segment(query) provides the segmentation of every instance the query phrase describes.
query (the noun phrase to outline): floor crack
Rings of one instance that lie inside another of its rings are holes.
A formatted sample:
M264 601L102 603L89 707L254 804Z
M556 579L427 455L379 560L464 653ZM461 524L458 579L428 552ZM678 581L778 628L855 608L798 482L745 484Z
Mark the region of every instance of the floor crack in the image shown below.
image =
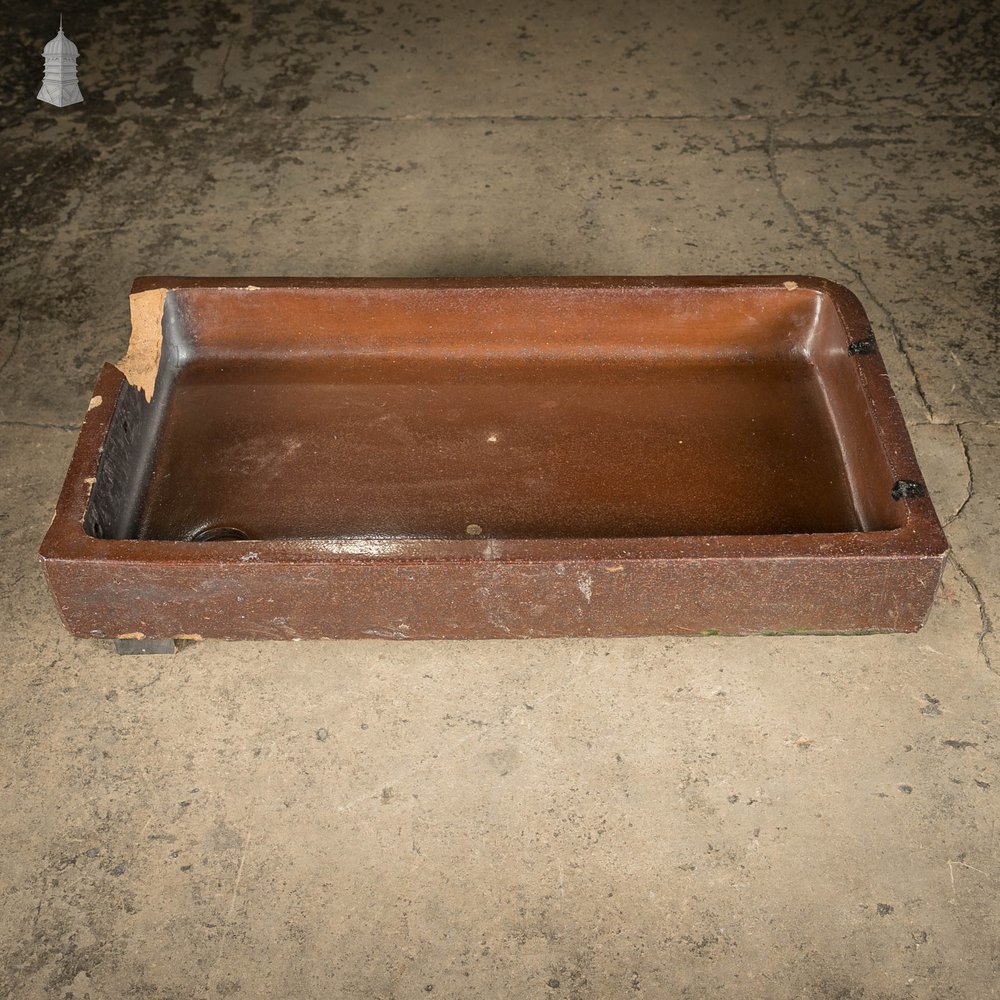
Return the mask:
M966 494L957 509L944 523L944 527L950 526L963 512L973 495L975 488L973 467L967 441L963 432L961 424L954 424L963 450L967 474L967 481Z
M988 669L994 671L992 660L986 645L986 637L993 633L993 624L978 584L962 565L955 554L954 550L950 551L950 559L959 573L970 587L976 600L980 616L981 626L977 641L977 652L982 655Z
M6 357L0 365L0 375L5 370L12 359L19 345L23 331L23 313L20 309L17 314L14 341L12 346Z
M8 419L0 419L0 427L24 427L37 429L56 430L71 432L79 432L81 424L58 424L39 422Z
M162 672L158 672L149 681L128 688L129 693L138 694L147 689L153 686L161 680L162 676Z
M906 364L918 396L925 410L929 422L936 423L935 417L896 321L889 309L877 297L859 269L840 257L832 248L817 228L809 222L788 196L784 189L776 162L777 143L773 118L767 121L766 153L769 176L781 203L797 225L802 233L817 244L841 267L853 275L857 283L864 291L870 300L885 317L894 341Z
M222 97L224 107L225 99L225 90L227 69L228 61L234 45L235 40L231 38L226 48L223 60L222 60L220 76L217 91Z

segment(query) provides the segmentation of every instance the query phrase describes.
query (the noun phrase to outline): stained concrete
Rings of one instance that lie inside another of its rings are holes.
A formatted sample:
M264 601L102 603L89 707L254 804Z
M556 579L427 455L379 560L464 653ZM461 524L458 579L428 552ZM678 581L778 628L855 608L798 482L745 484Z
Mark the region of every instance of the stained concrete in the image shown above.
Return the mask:
M3 785L0 794L0 995L14 997L197 997L618 996L904 1000L1000 996L997 729L1000 593L1000 427L995 40L990 5L703 2L598 4L189 3L62 4L67 34L79 45L84 105L57 110L34 100L55 15L22 1L5 8L0 86L2 231L0 252L0 563ZM174 658L117 658L106 644L72 640L62 630L34 562L98 368L127 343L127 289L134 274L746 273L813 272L847 283L866 304L954 552L924 631L905 636L449 643L196 643Z

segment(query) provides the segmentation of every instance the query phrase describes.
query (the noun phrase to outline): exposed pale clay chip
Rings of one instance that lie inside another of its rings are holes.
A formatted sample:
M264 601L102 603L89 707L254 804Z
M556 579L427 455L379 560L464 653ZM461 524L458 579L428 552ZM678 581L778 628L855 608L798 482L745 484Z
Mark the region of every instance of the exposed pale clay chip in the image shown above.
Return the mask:
M162 321L167 290L162 288L130 294L130 307L132 332L126 355L116 365L130 384L144 392L147 401L152 399L159 364L162 341Z

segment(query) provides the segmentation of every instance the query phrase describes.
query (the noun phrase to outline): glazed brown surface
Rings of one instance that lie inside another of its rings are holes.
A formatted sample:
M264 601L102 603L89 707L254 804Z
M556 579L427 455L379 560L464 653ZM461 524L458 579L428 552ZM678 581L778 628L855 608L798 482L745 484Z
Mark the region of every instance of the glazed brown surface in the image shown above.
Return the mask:
M164 280L163 349L151 404L109 368L97 388L109 402L81 436L76 465L97 470L75 529L67 495L43 551L50 581L73 631L100 634L316 637L329 635L466 636L914 628L926 614L946 547L927 496L892 497L894 483L921 479L862 309L849 292L819 279L557 279L424 281Z
M142 515L140 538L185 539L206 526L230 524L256 539L291 537L464 537L471 524L487 537L611 537L852 531L861 527L816 369L803 357L787 357L763 364L692 360L652 365L553 363L536 367L512 364L370 365L365 372L325 372L318 378L303 364L264 374L249 365L235 371L207 363L182 372L173 388Z

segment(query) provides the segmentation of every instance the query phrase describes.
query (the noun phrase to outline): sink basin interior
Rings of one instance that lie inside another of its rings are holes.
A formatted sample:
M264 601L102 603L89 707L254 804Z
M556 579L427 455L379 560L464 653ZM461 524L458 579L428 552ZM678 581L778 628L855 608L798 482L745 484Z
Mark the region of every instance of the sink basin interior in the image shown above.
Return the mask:
M426 287L180 288L166 294L162 352L153 400L120 400L109 435L118 435L117 474L97 477L89 521L94 535L170 540L201 538L606 538L878 531L898 527L900 514L889 496L892 482L841 318L826 292L806 287L676 288L638 282L617 288L544 285L533 287Z

